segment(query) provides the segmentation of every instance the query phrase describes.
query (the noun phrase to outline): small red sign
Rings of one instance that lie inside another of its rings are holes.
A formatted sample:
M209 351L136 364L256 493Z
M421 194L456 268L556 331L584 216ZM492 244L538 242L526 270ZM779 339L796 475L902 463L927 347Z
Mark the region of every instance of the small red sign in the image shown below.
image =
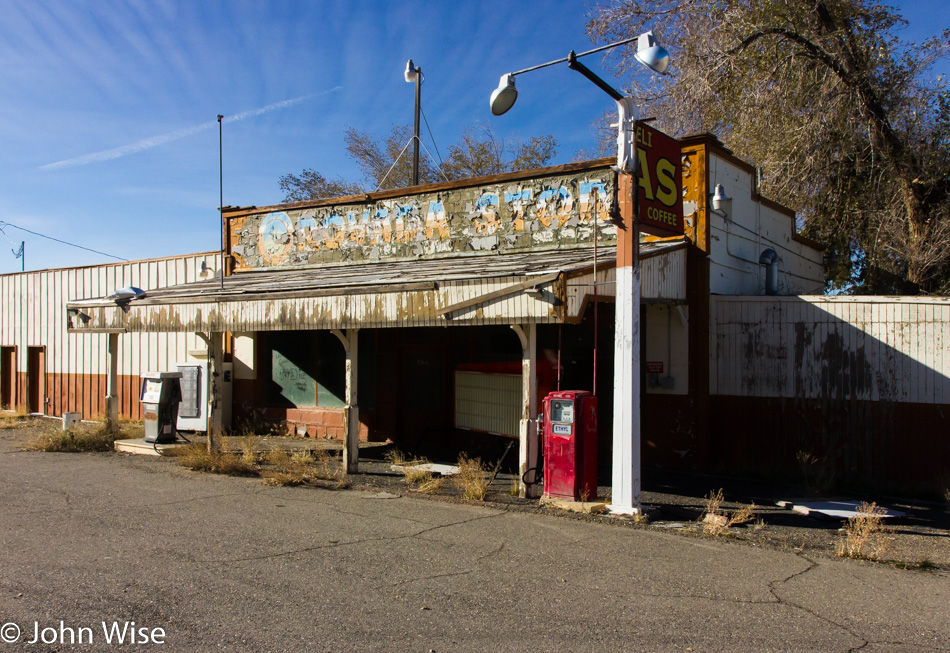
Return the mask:
M684 235L682 188L682 164L681 147L679 141L643 123L638 122L636 128L639 167L638 209L640 230L646 233L662 237Z
M647 373L654 373L659 374L663 373L664 369L664 364L661 360L660 362L646 362L645 365Z

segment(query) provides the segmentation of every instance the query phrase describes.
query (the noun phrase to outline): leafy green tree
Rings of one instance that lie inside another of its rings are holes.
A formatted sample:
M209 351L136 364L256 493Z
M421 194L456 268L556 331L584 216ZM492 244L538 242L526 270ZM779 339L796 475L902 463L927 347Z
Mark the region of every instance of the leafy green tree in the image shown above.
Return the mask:
M288 174L280 177L279 184L285 195L285 201L297 201L356 194L379 189L402 188L411 186L412 172L411 141L412 131L409 126L393 125L390 135L381 139L369 133L350 128L346 130L344 137L348 154L359 166L363 174L363 182L331 181L312 169L305 169L300 175ZM542 167L557 155L557 143L553 136L534 137L524 144L510 144L500 139L487 127L467 128L458 143L449 146L444 164L438 166L421 149L420 156L420 183L425 184Z
M663 129L676 135L712 131L738 155L760 166L763 193L797 210L805 234L827 244L838 264L828 271L830 287L868 293L950 292L950 99L943 79L933 74L932 64L950 50L950 32L920 44L902 43L898 32L905 22L892 8L866 0L715 0L617 0L596 10L588 26L591 37L620 39L652 28L673 56L674 75L647 80L634 78L633 50L625 50L618 68L630 76L633 93L647 103Z

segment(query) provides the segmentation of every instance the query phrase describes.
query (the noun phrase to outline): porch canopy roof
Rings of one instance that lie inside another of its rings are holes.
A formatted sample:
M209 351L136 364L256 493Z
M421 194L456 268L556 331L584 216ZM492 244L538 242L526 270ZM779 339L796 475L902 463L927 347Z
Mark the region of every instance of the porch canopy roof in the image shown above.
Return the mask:
M557 250L442 256L435 258L364 263L339 263L289 269L239 273L223 278L209 280L148 291L144 297L124 302L103 298L67 301L68 328L70 332L203 332L408 327L460 325L579 322L587 302L593 297L595 284L599 297L613 297L616 248L610 246L598 248L596 278L593 247ZM640 243L643 301L685 302L686 239Z

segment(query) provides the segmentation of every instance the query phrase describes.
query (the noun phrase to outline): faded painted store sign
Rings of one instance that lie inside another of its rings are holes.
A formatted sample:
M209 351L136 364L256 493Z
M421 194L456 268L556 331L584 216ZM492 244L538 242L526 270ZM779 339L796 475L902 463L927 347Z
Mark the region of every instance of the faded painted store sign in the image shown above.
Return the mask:
M682 179L682 155L679 141L643 123L637 123L637 137L639 164L638 208L640 228L644 232L663 237L684 234Z
M332 262L417 258L449 253L509 251L572 247L593 243L596 217L597 241L608 245L616 241L616 227L608 220L613 191L613 174L605 169L505 184L446 190L370 202L251 214L230 219L230 242L237 269L296 266Z

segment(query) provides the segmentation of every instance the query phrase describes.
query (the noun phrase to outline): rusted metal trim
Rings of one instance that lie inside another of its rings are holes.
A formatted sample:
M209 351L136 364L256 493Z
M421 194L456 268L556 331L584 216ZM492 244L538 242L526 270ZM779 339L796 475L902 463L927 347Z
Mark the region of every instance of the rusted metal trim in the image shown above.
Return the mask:
M506 287L502 289L442 308L435 313L439 316L443 316L458 311L473 307L496 298L507 296L526 289L558 279L561 275L560 271L527 279L526 281Z

